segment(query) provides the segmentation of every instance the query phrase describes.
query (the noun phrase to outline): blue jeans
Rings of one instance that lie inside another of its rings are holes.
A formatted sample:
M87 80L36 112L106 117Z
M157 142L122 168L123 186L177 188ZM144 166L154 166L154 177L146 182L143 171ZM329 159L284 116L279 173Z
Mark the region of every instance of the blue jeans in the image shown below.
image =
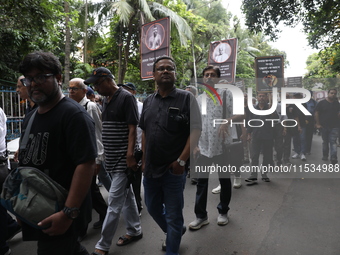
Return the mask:
M184 222L183 215L184 198L183 193L186 177L186 171L181 175L177 175L173 174L170 168L164 175L158 178L154 178L144 177L143 181L144 189L145 203L149 213L164 232L167 233L166 240L166 255L178 255L178 252L182 236L182 230Z
M337 160L337 143L336 143L338 136L338 128L325 128L323 127L321 131L322 135L323 144L323 157L328 157L329 153L329 147L330 149L330 159L333 160Z
M303 127L301 133L294 136L293 139L294 151L299 154L306 154L306 127Z

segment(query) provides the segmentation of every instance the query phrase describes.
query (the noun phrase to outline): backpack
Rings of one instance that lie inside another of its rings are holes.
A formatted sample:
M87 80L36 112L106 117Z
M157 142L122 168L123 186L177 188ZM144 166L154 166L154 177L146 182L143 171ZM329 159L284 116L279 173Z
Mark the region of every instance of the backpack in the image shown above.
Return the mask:
M4 183L1 195L1 205L20 219L31 226L39 229L46 228L46 226L42 227L37 225L40 221L57 212L63 209L68 193L61 185L57 183L44 173L38 169L31 167L18 167L9 174Z

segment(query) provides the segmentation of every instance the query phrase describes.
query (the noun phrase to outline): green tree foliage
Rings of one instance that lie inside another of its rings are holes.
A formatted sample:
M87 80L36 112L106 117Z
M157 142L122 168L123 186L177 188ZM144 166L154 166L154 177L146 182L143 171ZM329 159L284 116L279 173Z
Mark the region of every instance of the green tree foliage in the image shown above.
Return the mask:
M340 85L338 81L339 75L339 51L331 48L326 49L318 53L314 53L308 57L307 62L306 60L308 72L303 81L305 87L310 89L316 86L326 90L330 88L335 88L333 87L339 88Z
M243 10L246 16L246 24L251 31L263 32L272 38L277 38L277 35L280 31L278 26L281 22L286 25L293 26L300 22L302 22L304 26L304 30L308 36L309 44L316 49L324 48L324 47L339 43L340 33L339 21L340 19L340 6L338 1L324 0L303 0L299 1L293 0L243 0Z
M59 40L60 30L58 30L58 20L59 22L61 17L60 15L63 9L63 5L61 1L57 0L24 0L20 1L12 0L0 0L0 46L0 79L11 81L16 81L18 74L17 72L19 64L23 56L32 51L40 49L47 50L56 50L59 45Z
M141 25L149 21L167 16L171 16L171 53L177 64L177 86L182 87L187 86L196 73L199 78L203 69L207 65L210 42L236 37L238 41L237 78L255 78L254 57L258 56L279 55L285 54L270 47L265 37L261 34L254 35L239 25L239 21L221 5L221 1L201 0L159 0L155 1L137 0L106 1L93 3L88 1L88 15L85 17L85 5L83 1L77 0L69 0L69 9L66 14L64 8L64 2L59 0L22 0L19 4L13 0L6 1L0 0L5 3L0 5L0 20L4 24L0 29L0 79L10 79L15 81L17 76L16 70L21 58L27 53L38 49L49 50L59 57L61 63L65 63L65 35L66 29L65 16L69 17L70 40L67 41L70 53L70 79L76 77L86 78L92 69L99 66L104 66L110 69L115 75L118 82L134 82L141 92L151 93L155 89L154 81L140 81L140 58L139 45ZM87 63L83 63L84 39L87 35Z

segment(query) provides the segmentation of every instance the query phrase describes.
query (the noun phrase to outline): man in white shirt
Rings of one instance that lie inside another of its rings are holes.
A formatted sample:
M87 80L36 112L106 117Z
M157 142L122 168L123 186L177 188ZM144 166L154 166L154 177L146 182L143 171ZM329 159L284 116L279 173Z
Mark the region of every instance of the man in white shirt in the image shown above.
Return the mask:
M84 83L84 80L80 78L75 78L70 80L68 89L69 93L69 97L77 102L82 105L92 118L95 123L95 130L97 147L98 155L96 159L96 174L98 174L101 168L102 164L104 160L104 150L102 140L102 131L101 112L96 103L92 102L86 95L87 91L87 87ZM96 183L96 175L94 175L91 185L92 206L96 210L99 215L99 221L94 223L93 228L97 229L101 228L106 215L107 207L106 203ZM80 239L83 239L85 237L87 229L83 229L80 234Z

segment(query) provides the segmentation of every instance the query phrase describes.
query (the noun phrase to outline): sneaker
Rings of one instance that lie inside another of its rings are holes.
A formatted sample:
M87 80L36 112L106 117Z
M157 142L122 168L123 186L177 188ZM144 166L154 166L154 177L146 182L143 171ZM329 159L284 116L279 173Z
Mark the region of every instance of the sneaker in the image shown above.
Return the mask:
M270 180L267 175L268 174L262 174L262 179L261 177L262 181L266 182L270 182Z
M332 165L334 165L338 163L338 160L336 159L332 159L331 162Z
M233 187L237 189L241 187L242 186L241 177L236 177L234 178Z
M203 226L209 224L208 218L207 217L205 218L196 218L196 220L195 220L189 224L189 229L193 230L197 230L201 228Z
M221 191L221 186L219 185L211 191L213 192L211 193L215 194L219 194Z
M165 251L166 251L166 239L165 239L162 244L162 250ZM184 235L187 229L186 226L183 226L182 231L182 237Z
M249 178L245 179L245 180L248 184L249 185L256 184L257 182L257 177L250 176Z
M299 154L295 152L292 156L293 159L295 159L299 158L300 155Z
M221 226L227 225L229 221L228 219L228 215L226 214L219 214L218 218L217 219L217 224Z
M301 154L301 159L302 161L306 161L306 156L303 154Z

